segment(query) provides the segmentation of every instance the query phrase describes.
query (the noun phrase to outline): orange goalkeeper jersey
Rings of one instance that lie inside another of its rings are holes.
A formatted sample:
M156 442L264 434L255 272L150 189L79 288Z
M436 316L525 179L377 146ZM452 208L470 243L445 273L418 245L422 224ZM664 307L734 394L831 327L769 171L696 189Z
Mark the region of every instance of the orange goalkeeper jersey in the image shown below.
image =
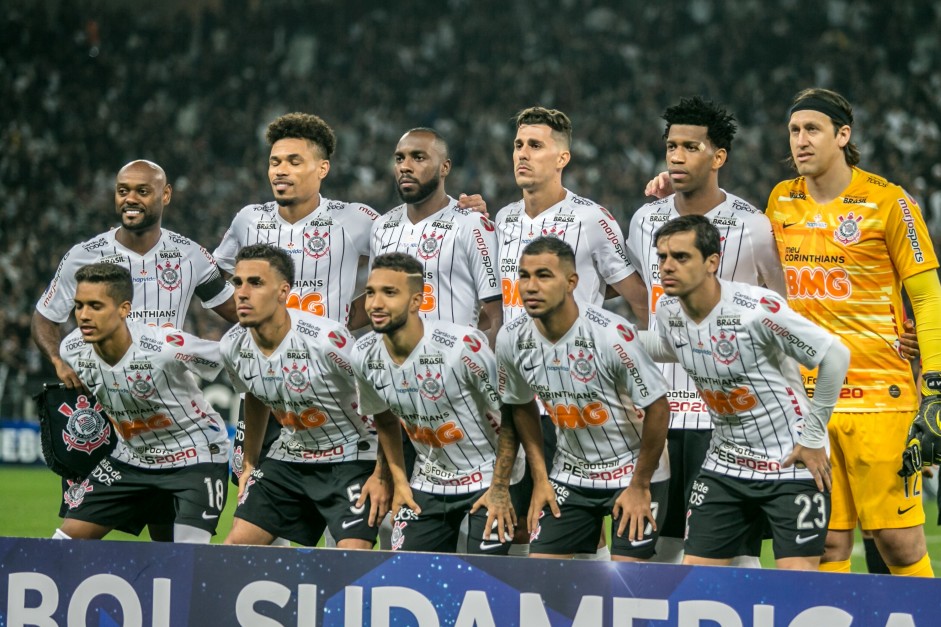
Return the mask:
M917 395L909 363L900 357L896 348L904 316L901 281L939 265L919 206L903 189L874 174L853 167L853 180L840 196L825 205L815 202L808 194L804 177L779 183L771 193L767 209L784 269L790 307L839 337L851 351L851 363L836 412L911 411L917 407ZM815 385L815 373L803 371L805 386L811 391Z

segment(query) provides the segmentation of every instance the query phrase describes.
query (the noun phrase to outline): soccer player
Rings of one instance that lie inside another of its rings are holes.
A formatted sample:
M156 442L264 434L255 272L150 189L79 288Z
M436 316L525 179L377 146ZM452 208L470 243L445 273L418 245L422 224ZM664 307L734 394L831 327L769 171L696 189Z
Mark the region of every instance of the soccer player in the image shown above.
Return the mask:
M521 110L516 117L517 132L514 142L513 159L515 180L523 195L522 199L504 207L498 213L495 221L498 241L501 284L503 299L503 321L507 322L525 313L519 286L518 265L522 249L539 236L553 236L569 243L575 252L577 268L580 278L575 295L578 302L600 306L604 300L607 286L611 287L627 301L643 328L647 323L647 299L642 279L636 274L627 257L620 227L609 212L592 201L574 194L562 185L562 172L571 159L572 123L562 111L538 107Z
M404 203L373 222L370 250L373 261L378 255L396 252L407 253L419 259L424 268L424 297L419 313L428 320L445 320L462 325L477 325L479 314L490 323L487 332L492 347L502 320L501 296L495 259L497 248L494 224L485 217L458 206L458 201L446 193L445 181L452 168L446 141L436 130L428 128L415 128L405 133L398 142L394 155L394 171L398 194Z
M526 454L534 484L529 512L530 554L539 557L567 557L596 550L604 516L612 514L614 527L611 551L614 559L635 561L652 557L668 490L669 466L664 449L669 413L666 382L638 341L636 328L625 319L574 298L579 280L573 248L558 237L537 237L524 248L519 262L519 291L526 313L505 325L498 336L499 389L503 402L512 406L515 427ZM543 453L541 427L533 398L539 398L559 431L558 446L548 476Z
M109 262L127 268L133 277L134 299L129 317L153 326L182 328L193 295L199 298L204 308L211 308L229 322L236 322L231 286L223 278L211 256L198 244L161 226L163 214L172 197L172 189L161 166L147 160L134 160L120 169L115 182L115 211L122 225L72 247L63 257L55 276L36 305L31 324L32 337L40 350L55 367L58 378L78 395L82 386L75 372L60 356L61 327L72 311L76 286L74 276L79 268L95 262ZM166 522L153 519L154 511L145 509L140 514L150 522L150 536L156 540L172 541L172 515ZM137 536L143 528L143 521L121 529ZM65 515L68 501L64 497L59 514ZM63 493L68 490L68 483L63 479ZM81 338L76 338L74 348L82 344Z
M893 575L933 576L926 548L920 476L909 458L903 477L897 475L899 460L908 440L906 433L918 404L918 392L908 363L893 348L903 329L902 286L912 302L922 357L922 407L915 420L915 443L938 437L919 428L930 423L937 432L937 414L941 399L941 292L937 273L938 261L918 205L902 188L857 167L861 155L852 141L853 110L847 99L831 90L812 88L797 93L788 114L791 159L800 177L779 183L771 193L767 209L785 271L789 299L794 310L832 332L852 347L850 369L829 427L834 471L833 508L822 570L849 572L854 529L858 519L864 529L871 531L882 556ZM805 385L812 390L816 382L811 373L804 372ZM924 458L928 464L941 461L935 453Z
M830 507L830 466L828 458L826 427L849 363L849 352L837 338L793 312L781 296L767 289L717 279L721 253L720 232L705 216L687 215L669 221L654 234L663 293L656 312L659 346L652 354L674 354L696 385L713 418L714 430L705 463L693 486L686 518L685 564L728 565L749 535L769 524L778 568L808 570L816 569L824 549ZM797 361L809 369L817 368L817 390L810 403L802 387Z
M366 287L366 309L373 331L355 343L353 362L358 381L362 412L375 415L376 425L394 482L392 550L455 552L462 520L470 513L467 553L506 555L509 550L515 519L506 488L509 484L518 444L510 421L501 426L499 399L496 392L496 361L482 332L460 324L421 316L425 271L420 261L402 252L376 256ZM416 448L417 456L410 483L401 449L400 420ZM498 534L490 534L494 525Z
M666 164L674 193L640 208L632 218L628 236L628 256L644 280L649 296L649 311L654 314L663 291L657 251L653 244L656 231L674 217L689 215L703 215L720 230L722 251L716 275L721 279L765 286L782 295L785 291L783 273L768 218L746 201L720 188L717 175L728 159L736 129L734 118L718 105L698 97L682 99L664 112L665 127ZM671 388L668 394L671 410L668 444L671 468L670 494L665 523L662 529L655 561L677 563L681 561L686 522L686 511L694 482L704 462L712 434L712 425L707 404L703 401L685 370L674 363L659 365ZM734 564L757 567L761 544L760 536L750 540L744 554ZM649 322L652 330L656 328L656 317Z
M224 336L221 344L222 358L238 390L245 394L245 432L243 470L239 486L239 503L227 544L271 544L278 536L305 545L315 545L328 526L339 548L372 549L376 536L375 524L388 510L388 496L376 466L377 440L367 430L367 420L358 409L355 380L350 361L352 338L341 323L286 306L295 284L293 259L285 250L265 243L243 247L236 256L233 278L239 323ZM280 438L274 442L264 459L258 460L270 409L282 427Z
M83 267L75 275L74 309L78 328L63 340L60 354L65 364L74 371L80 384L95 395L120 435L116 449L101 461L84 482L66 494L69 511L53 538L100 539L114 528L135 523L141 511L172 499L175 542L208 543L226 502L228 442L224 422L202 395L190 373L212 381L222 368L218 344L194 337L175 328L153 327L131 319L133 291L131 274L123 265L101 262Z

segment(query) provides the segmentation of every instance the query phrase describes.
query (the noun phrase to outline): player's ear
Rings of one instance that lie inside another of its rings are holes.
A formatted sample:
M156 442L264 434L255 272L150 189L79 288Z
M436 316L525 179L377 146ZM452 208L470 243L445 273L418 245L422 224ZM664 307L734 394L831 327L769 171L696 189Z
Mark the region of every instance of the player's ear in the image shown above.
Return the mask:
M714 152L713 157L713 169L717 170L721 168L727 160L728 154L727 150L724 148L719 148Z
M165 207L170 202L172 195L172 187L168 182L164 187L162 195L162 202Z
M291 289L291 284L286 280L281 282L278 292L278 300L279 304L286 305L288 299L290 295Z
M569 149L567 149L560 152L558 159L557 166L560 169L564 169L571 160L571 153Z
M708 257L705 261L707 269L710 274L717 274L719 266L720 258L720 253L714 253Z
M573 293L578 285L579 277L576 271L572 271L568 278L568 293Z
M441 165L439 169L439 174L442 178L447 176L450 172L452 164L450 159L446 159Z
M852 128L848 125L844 125L838 129L836 134L836 138L838 145L841 149L846 147L850 143Z
M122 319L126 319L131 311L132 306L130 301L123 301L118 307L118 312Z

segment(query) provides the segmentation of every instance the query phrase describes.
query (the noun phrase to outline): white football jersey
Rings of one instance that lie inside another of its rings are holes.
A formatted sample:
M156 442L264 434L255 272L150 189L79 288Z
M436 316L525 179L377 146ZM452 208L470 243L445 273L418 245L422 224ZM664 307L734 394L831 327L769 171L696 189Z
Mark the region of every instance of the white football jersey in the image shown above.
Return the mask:
M545 407L558 432L558 446L550 477L564 484L590 488L620 488L629 485L640 448L643 425L643 409L667 394L666 382L642 346L634 326L623 317L593 306L579 303L579 317L563 338L553 344L540 333L530 316L519 317L501 328L497 338L498 386L503 401L508 404L526 404L536 396ZM665 446L659 467L652 478L656 482L669 478L668 459Z
M95 396L110 418L120 436L112 456L120 461L137 467L154 469L177 468L206 462L227 463L229 445L224 421L203 396L192 373L211 382L222 369L218 343L198 338L174 328L157 328L130 319L127 324L132 337L131 347L116 365L110 366L97 355L92 344L86 344L78 328L69 334L60 345L61 357L74 369L82 382Z
M620 226L608 211L592 201L578 196L566 189L565 198L533 219L526 214L523 200L510 204L500 210L495 219L499 252L500 277L503 298L504 324L526 313L519 292L518 264L522 251L528 243L540 236L555 236L569 243L574 249L579 280L574 296L578 302L602 306L606 285L619 282L635 271L628 259Z
M160 238L152 250L142 256L126 248L115 240L115 229L72 247L61 260L55 276L36 305L37 311L51 321L62 323L67 320L73 308L76 288L75 274L78 269L89 264L102 262L113 263L127 268L131 274L134 290L130 318L154 326L182 328L189 305L194 294L200 299L204 308L212 308L224 303L232 297L233 287L223 279L214 260L202 246L174 232L162 228Z
M282 426L281 436L270 448L268 458L289 462L312 463L330 463L354 460L375 460L378 446L375 437L369 433L370 422L358 409L355 380L350 360L353 341L346 327L335 321L297 310L288 310L292 321L291 329L276 350L267 357L259 350L249 330L237 325L225 334L221 342L222 358L237 390L242 393L251 393L271 409L274 416Z
M381 335L371 331L357 342L354 349L353 362L358 381L362 411L374 415L390 409L401 420L416 449L417 457L411 480L413 489L434 494L463 494L486 489L492 481L500 422L500 403L495 387L497 374L496 361L484 335L478 330L442 320L424 320L424 336L402 365L392 362Z
M811 369L816 368L834 339L832 335L791 310L785 298L769 290L747 284L721 281L721 301L701 323L695 324L685 314L677 298L664 295L660 300L657 313L658 333L662 344L674 353L694 381L712 416L714 427L711 444L703 469L744 479L812 479L807 469L781 468L781 464L797 443L809 406L797 362Z
M786 294L782 266L779 260L770 222L762 212L737 196L725 192L726 200L705 215L720 232L722 252L717 276L721 279L765 286L781 295ZM628 238L628 256L645 282L649 296L650 326L652 332L656 327L656 307L663 290L660 283L659 265L654 240L655 232L668 221L680 216L675 207L675 194L645 205L632 216ZM712 428L708 410L698 393L693 382L678 364L659 364L670 387L671 428L704 429Z
M369 237L371 226L378 216L370 207L362 204L330 200L321 196L321 203L310 215L294 224L289 223L280 216L276 201L246 206L238 213L213 254L220 268L229 273L234 273L236 255L243 247L258 243L275 244L290 254L295 263L295 281L288 303L288 307L305 311L343 323L347 322L351 302L354 296L359 258L369 254Z
M373 222L370 249L370 267L376 255L394 252L408 253L420 260L424 267L424 300L419 313L426 319L439 319L472 326L477 324L480 302L500 298L501 292L495 265L496 237L494 224L480 214L457 208L457 200L449 197L449 205L414 225L409 219L405 205L400 205Z

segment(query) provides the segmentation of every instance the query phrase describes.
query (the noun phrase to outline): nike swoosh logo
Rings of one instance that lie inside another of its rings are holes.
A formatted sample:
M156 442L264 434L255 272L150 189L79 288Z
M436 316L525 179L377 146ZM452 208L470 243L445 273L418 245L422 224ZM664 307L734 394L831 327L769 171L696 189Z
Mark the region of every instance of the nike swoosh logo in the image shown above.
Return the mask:
M787 223L786 222L782 225L784 229L785 229L789 228L795 225L799 224L799 222Z
M631 541L630 543L632 547L636 547L643 546L652 542L654 540L651 538L639 541Z
M205 511L201 513L204 520L209 520L216 519L220 516L217 514L209 514L209 513Z
M915 507L915 505L912 505L905 509L903 509L899 507L897 510L898 515L902 515L906 513Z
M501 547L504 545L498 542L496 543L492 543L480 542L480 550L486 551Z
M675 348L681 348L688 345L688 342L680 342L674 341L674 344Z
M385 388L389 386L391 384L385 383L387 384L379 385L374 385L375 389L380 390Z
M257 375L247 376L242 377L246 380L246 381L251 380L257 377L259 375L255 374Z
M359 518L351 521L344 521L341 525L343 529L346 529L362 522L364 518Z
M537 366L538 365L526 366L528 365L524 365L522 366L523 370L530 371L534 370Z
M503 241L503 245L505 246L517 240L515 239L517 238L511 238Z
M395 245L394 241L393 243L386 244L381 246L381 249L385 249L391 246Z
M804 544L819 537L820 534L815 534L810 536L804 537L798 534L795 538L796 543L800 545Z

